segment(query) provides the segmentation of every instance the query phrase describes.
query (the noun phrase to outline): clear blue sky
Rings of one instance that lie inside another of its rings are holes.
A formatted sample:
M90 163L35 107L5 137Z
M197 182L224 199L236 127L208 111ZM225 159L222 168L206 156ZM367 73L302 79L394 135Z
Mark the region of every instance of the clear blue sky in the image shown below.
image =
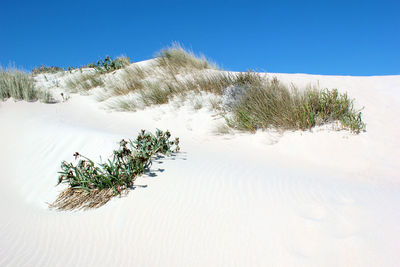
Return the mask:
M198 53L202 53L225 69L241 71L252 69L270 72L326 74L337 75L375 75L400 74L400 0L392 1L305 1L121 1L117 0L101 1L76 1L72 0L30 1L0 0L0 65L6 66L12 63L27 70L42 64L62 67L83 65L109 55L113 57L124 54L136 62L153 57L156 52L176 41Z

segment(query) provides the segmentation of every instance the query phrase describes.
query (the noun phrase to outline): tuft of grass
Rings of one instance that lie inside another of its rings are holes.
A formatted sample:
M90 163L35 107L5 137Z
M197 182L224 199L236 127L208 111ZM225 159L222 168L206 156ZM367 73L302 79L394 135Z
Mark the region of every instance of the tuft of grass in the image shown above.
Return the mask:
M115 109L121 111L136 111L138 108L137 102L132 99L116 99L118 100L113 100L111 104L109 104L109 108Z
M50 66L40 65L32 69L32 75L36 75L44 73L55 73L64 71L64 69L56 66Z
M159 153L166 155L179 151L179 137L172 141L168 140L171 136L169 131L164 132L159 130L156 131L155 135L142 130L135 141L129 140L121 140L119 149L113 151L112 158L103 163L95 164L93 161L77 152L74 155L76 160L80 159L76 165L65 161L61 162L61 169L58 184L65 183L70 187L64 190L50 207L63 210L96 208L105 204L114 196L127 192L129 188L133 187L136 178L146 172L151 165L153 156Z
M41 102L48 104L53 104L58 103L58 102L53 96L51 92L46 90L47 91L44 91L40 92L40 94L39 98Z
M210 62L203 56L197 57L192 51L188 51L184 49L181 45L177 43L173 43L169 48L161 50L158 55L156 59L159 67L166 69L173 73L178 73L180 70L185 69L192 70L215 69L217 68L215 64Z
M193 76L193 80L188 79L183 82L183 86L186 90L191 91L198 91L210 93L217 95L222 95L223 90L227 87L231 85L235 82L236 78L234 75L228 73L222 72L216 73L210 73L199 75Z
M164 104L168 103L170 98L173 94L173 88L171 87L163 88L163 84L162 84L158 82L146 82L145 87L146 89L140 91L140 98L142 102L145 106L158 105Z
M79 74L78 76L68 79L66 82L67 87L74 93L79 92L86 92L96 87L100 86L104 86L104 83L100 75L100 73L96 72L89 72L91 73L87 73Z
M213 132L214 132L214 134L218 135L222 135L231 134L232 132L232 127L231 129L228 125L224 124L221 124L217 126L216 127Z
M121 75L121 80L119 81L113 82L110 86L112 93L114 96L119 95L125 95L131 92L133 92L139 90L144 89L144 81L143 81L147 76L148 75L146 71L141 68L137 66L133 67L135 68L128 68L124 69Z
M11 97L17 100L35 101L38 100L39 91L35 89L34 81L32 77L26 73L13 69L8 69L6 70L0 69L0 99L3 100L7 99Z
M361 119L361 112L354 109L352 100L348 98L347 94L339 94L337 90L317 90L308 88L304 92L300 92L295 88L290 89L275 78L269 81L261 82L252 79L254 83L246 81L241 81L241 85L246 88L245 93L232 108L232 117L228 119L228 123L231 127L239 129L253 132L258 129L278 128L286 130L303 130L310 129L315 126L335 121L340 121L344 127L348 128L352 132L359 133L365 130L365 124Z

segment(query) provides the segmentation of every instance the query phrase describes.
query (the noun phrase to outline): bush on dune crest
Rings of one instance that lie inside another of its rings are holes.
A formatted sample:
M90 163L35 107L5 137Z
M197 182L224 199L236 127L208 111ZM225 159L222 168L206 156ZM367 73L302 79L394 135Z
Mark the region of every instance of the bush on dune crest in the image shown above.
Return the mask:
M100 60L96 63L92 63L87 66L89 66L94 68L98 71L102 73L105 73L114 71L123 68L127 66L131 63L129 58L124 56L118 57L113 60L110 56L106 56L104 60Z
M76 165L63 161L61 165L61 170L58 183L66 183L70 186L61 192L56 201L49 207L63 210L98 208L108 202L112 197L127 192L134 184L135 179L146 171L151 166L152 158L157 154L171 155L171 152L179 152L179 137L172 141L168 139L172 136L168 131L164 132L157 130L155 135L142 130L135 141L127 140L129 141L121 140L119 149L114 150L112 158L107 160L105 163L96 164L88 158L78 153L74 153L75 159L80 159Z

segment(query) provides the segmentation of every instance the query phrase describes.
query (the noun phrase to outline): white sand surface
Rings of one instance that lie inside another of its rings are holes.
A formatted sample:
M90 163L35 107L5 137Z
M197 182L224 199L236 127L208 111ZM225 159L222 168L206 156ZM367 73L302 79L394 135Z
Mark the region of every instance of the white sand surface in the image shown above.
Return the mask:
M0 167L0 266L400 266L400 76L362 77L309 75L303 74L273 74L281 80L298 85L317 84L321 87L336 88L356 99L356 106L365 106L363 118L367 124L367 132L356 136L345 131L334 131L327 129L315 129L311 132L259 132L252 134L215 135L214 131L220 120L204 108L197 111L185 106L178 108L168 105L148 108L134 113L105 111L93 96L73 95L68 101L56 104L16 102L12 100L0 103ZM94 159L106 158L121 138L135 138L141 128L149 130L169 129L173 136L180 136L182 152L176 156L155 161L152 167L153 175L144 175L136 180L137 187L125 197L116 198L97 210L70 212L60 212L49 210L46 203L54 201L63 186L55 187L61 160L73 160L72 154L77 151Z

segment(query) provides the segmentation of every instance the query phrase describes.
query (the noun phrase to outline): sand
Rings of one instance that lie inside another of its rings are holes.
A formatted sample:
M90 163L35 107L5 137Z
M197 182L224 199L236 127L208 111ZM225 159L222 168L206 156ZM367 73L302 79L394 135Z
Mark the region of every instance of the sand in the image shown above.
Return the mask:
M355 135L346 132L320 128L305 132L298 131L281 133L274 131L217 135L215 129L221 121L205 108L196 111L188 106L177 108L172 105L157 106L132 113L107 111L91 96L72 95L68 101L56 104L33 103L8 101L0 103L0 123L1 127L0 150L1 171L0 176L0 266L400 266L400 117L400 76L361 77L294 74L268 74L298 85L317 84L321 87L336 88L356 99L356 105L365 106L363 113L368 132ZM73 153L77 151L94 159L106 158L121 138L134 138L141 128L149 130L169 129L173 136L180 136L182 152L173 157L154 162L151 175L144 175L136 180L137 187L125 197L115 198L102 208L88 211L59 212L48 209L47 203L54 201L62 186L55 187L61 160L73 160Z

